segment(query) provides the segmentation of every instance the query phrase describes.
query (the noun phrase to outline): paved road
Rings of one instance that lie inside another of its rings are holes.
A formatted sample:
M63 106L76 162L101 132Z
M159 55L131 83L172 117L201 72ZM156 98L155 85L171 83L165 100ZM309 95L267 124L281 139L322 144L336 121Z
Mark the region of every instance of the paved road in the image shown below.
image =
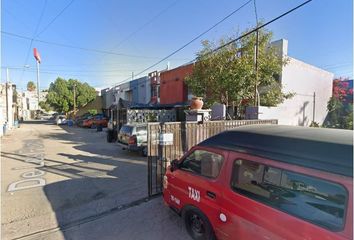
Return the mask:
M108 144L105 140L105 133L89 129L61 127L45 122L31 122L23 125L2 139L1 153L2 159L2 181L1 185L2 203L2 239L11 239L28 236L29 239L153 239L165 239L168 233L160 229L166 229L175 236L168 239L186 239L186 234L183 230L181 220L164 206L159 198L146 203L134 202L147 196L147 176L146 159L137 154L124 151L114 144ZM146 233L141 232L136 229L146 229ZM132 202L139 206L131 206Z

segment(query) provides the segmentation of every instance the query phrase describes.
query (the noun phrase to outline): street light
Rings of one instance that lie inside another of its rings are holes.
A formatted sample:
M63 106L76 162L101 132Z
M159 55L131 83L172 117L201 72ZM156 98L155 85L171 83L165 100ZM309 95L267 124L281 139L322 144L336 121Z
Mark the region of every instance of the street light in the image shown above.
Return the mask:
M36 48L33 49L34 53L34 58L36 59L37 71L37 93L38 97L37 95L38 101L37 109L38 111L36 112L39 112L39 108L40 96L40 89L39 80L40 82L39 77L39 65L41 61L41 59L39 53Z

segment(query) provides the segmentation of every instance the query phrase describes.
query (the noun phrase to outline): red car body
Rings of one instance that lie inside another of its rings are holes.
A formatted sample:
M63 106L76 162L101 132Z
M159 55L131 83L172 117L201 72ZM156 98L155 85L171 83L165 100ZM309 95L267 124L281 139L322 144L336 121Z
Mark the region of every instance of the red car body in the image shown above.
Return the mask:
M107 118L99 116L94 116L94 117L86 119L85 121L84 119L82 126L85 127L91 128L93 126L99 126L99 125L103 127L107 127L108 123L108 122Z
M85 127L91 128L91 127L93 124L93 118L90 118L83 120L82 126Z
M194 147L177 163L179 167L169 167L164 178L164 184L163 197L166 204L183 215L184 209L191 207L198 209L208 220L217 239L287 239L291 240L304 239L318 240L329 239L353 239L353 180L350 174L352 168L343 175L331 169L325 172L326 167L311 168L312 164L306 162L295 164L289 163L290 159L281 162L282 155L265 152L272 149L264 149L264 154L259 151L256 155L251 143L239 148L230 146L239 146L236 138L230 145L216 142L219 139L228 138L221 136L212 143L207 142ZM222 164L218 167L204 170L209 177L202 176L195 172L183 169L183 162L193 154L207 152L222 157ZM267 138L258 134L254 139L253 143L260 142L260 149L264 146L271 143L264 142ZM300 146L298 150L291 153L301 158L302 151L307 146ZM309 149L303 151L307 154L314 153L312 144L308 142ZM282 143L272 139L281 148L283 143L288 141L282 136ZM258 189L253 193L243 191L247 189ZM279 159L276 160L263 156L267 154ZM277 185L290 186L289 189L277 187ZM304 182L292 180L298 178L304 179ZM332 161L339 161L342 154ZM323 189L329 190L329 194L323 193ZM297 202L302 202L302 205L295 206ZM343 193L335 195L335 190ZM290 127L286 127L281 130L286 131ZM220 170L213 173L213 169L220 169ZM275 175L278 171L280 178ZM346 146L347 152L351 149ZM254 179L248 182L247 178ZM297 149L295 142L293 148ZM254 127L249 128L254 132ZM337 133L332 130L331 134ZM238 184L239 188L233 187Z

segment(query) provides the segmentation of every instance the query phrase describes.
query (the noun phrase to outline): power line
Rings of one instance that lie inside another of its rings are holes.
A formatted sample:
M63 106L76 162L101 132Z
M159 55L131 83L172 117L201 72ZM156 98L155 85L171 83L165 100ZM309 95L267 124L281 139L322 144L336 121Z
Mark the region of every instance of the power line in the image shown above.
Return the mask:
M117 72L130 72L130 74L133 70L122 70L117 69L109 70L75 70L59 69L45 68L41 68L42 71L62 72L71 73L69 72L74 72L81 73L79 72L88 73L96 73ZM25 67L17 66L1 66L2 69L6 69L7 68L17 70L21 70L25 68L27 68ZM27 67L28 68L27 70L30 70L30 67Z
M175 54L183 49L192 43L196 40L210 31L223 22L233 15L239 11L244 7L254 0L249 0L235 10L233 11L222 19L206 30L185 44L181 47L174 51L173 52L157 62L150 66L145 69L137 74L138 75L139 75L152 68L164 61ZM129 80L130 79L125 79L127 80L122 81L122 83Z
M41 71L41 74L58 75L62 74L63 75L67 75L79 77L82 76L92 76L95 74L89 73L84 73L74 74L64 71L52 71L45 70ZM123 76L127 76L127 74L121 74L115 73L117 74L109 74L101 75L106 77ZM22 71L22 68L11 68L11 70L16 71ZM25 69L26 72L31 72L35 73L37 71L35 70Z
M256 0L253 1L254 5L254 8L256 21L257 27L258 25L258 21L259 23L258 19L258 15L257 11Z
M47 30L61 15L71 6L74 1L75 0L71 0L71 2L64 7L49 23L35 36L35 38L37 37Z
M61 47L75 49L89 52L93 52L103 54L108 54L121 56L128 57L136 58L149 59L160 59L159 57L135 55L120 53L113 52L104 50L89 48L82 47L78 46L71 45L60 43L42 40L38 39L34 39L27 36L21 35L18 34L5 31L1 31L2 34L18 38L29 40L33 40L33 42L38 42L50 45L53 45Z
M28 48L26 56L24 65L26 65L28 61L29 55L30 54L33 42L33 41L38 30L39 26L41 22L47 5L47 0L45 0L44 5L41 12L39 19L35 28L35 30L33 34L33 38L31 39L29 48ZM20 82L22 82L22 80L24 73L24 69L21 74Z
M239 37L228 42L218 47L210 52L208 53L211 54L233 43L255 32L262 28L263 28L277 20L285 16L298 9L312 1L313 0L308 0L293 8L277 17L264 24L263 24L244 34Z
M244 34L239 37L228 42L216 48L208 53L206 54L211 54L235 42L251 34L281 18L300 8L305 5L311 2L313 0L307 0L301 4L291 9L275 18L261 25L256 27L252 30ZM166 57L162 60L145 69L145 70L137 74L138 75L153 67L162 62L162 61L166 59L170 56L176 53L176 51ZM117 84L121 84L129 80L130 78L127 79ZM198 58L193 58L195 59L189 62L190 63L195 62L197 59ZM243 5L241 7L245 6L245 4L247 5L250 1L248 1ZM183 48L182 46L180 49ZM181 65L182 66L186 64Z
M177 0L173 2L168 6L162 10L156 15L146 22L141 26L131 33L121 41L117 44L111 48L111 51L117 48L118 47L123 43L139 32L154 21L163 14L176 4L179 0Z

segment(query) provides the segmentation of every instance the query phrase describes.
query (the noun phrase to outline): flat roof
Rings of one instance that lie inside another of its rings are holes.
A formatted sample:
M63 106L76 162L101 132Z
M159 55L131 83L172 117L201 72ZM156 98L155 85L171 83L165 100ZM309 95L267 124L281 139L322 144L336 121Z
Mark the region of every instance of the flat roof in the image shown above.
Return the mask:
M207 139L197 146L203 146L212 147L240 152L288 163L351 177L353 176L353 130L347 130L303 127L276 125L248 125L225 131Z

